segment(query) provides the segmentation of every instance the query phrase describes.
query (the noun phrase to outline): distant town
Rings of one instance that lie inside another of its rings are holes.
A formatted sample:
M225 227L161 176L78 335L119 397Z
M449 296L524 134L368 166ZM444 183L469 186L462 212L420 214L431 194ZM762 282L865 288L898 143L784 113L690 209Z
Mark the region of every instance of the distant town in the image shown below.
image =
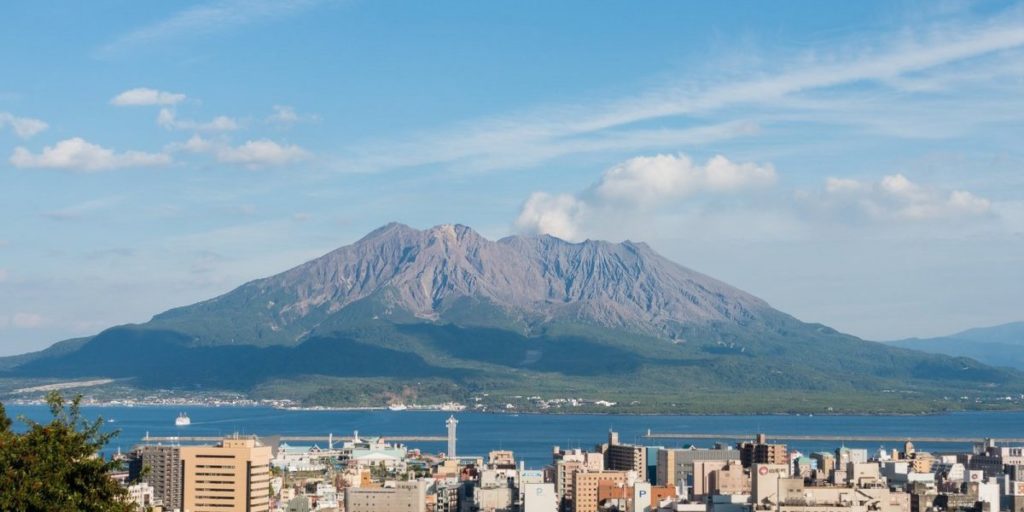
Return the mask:
M128 453L116 453L123 469L111 476L125 486L139 510L201 512L232 510L259 512L669 512L829 512L1024 511L1024 447L1021 440L977 439L969 452L927 452L916 449L912 440L903 441L899 449L871 451L837 444L834 450L802 453L763 433L737 443L674 447L623 443L616 432L608 431L607 440L591 449L552 447L550 464L530 469L512 451L499 449L479 454L462 454L458 448L458 419L452 414L445 423L448 435L430 439L448 443L444 453L426 453L400 443L417 438L385 438L362 435L291 438L232 435L224 438L148 437ZM187 425L189 418L183 414L178 423Z

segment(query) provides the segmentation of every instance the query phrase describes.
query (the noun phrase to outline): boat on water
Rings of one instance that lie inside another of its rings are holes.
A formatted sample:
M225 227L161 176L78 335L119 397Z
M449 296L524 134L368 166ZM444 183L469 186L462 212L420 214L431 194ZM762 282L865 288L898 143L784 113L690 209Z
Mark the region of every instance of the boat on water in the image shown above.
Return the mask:
M388 406L388 409L392 411L404 411L408 409L407 405L401 404L394 404Z
M183 426L188 426L192 423L189 417L186 413L182 412L178 416L175 421L175 425L180 427Z

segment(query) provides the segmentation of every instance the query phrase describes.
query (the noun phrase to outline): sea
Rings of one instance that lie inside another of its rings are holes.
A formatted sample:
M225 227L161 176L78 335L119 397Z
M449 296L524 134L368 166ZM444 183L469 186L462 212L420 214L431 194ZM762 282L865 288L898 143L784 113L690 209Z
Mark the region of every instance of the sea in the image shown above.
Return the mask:
M457 451L459 455L485 455L492 450L511 450L531 468L540 468L550 463L553 446L590 449L607 440L609 430L618 431L621 442L670 447L690 445L710 447L716 440L644 439L648 431L754 435L759 432L778 435L826 435L840 437L835 441L790 441L788 447L807 453L833 450L841 445L870 450L902 448L901 441L886 445L841 440L842 436L1024 438L1024 412L964 412L933 415L901 416L870 415L858 416L828 415L716 415L708 416L662 415L523 414L465 412L364 410L284 410L267 407L157 406L85 406L82 413L89 419L104 418L104 429L120 431L108 447L108 454L120 449L125 451L140 443L147 433L152 436L219 436L231 434L335 436L350 435L357 430L360 436L442 436L446 435L445 420L454 415L457 420ZM51 415L45 405L9 405L7 411L12 418L20 416L39 422L47 422ZM942 443L915 443L916 449L944 453L971 450L970 445ZM414 442L407 445L431 453L446 451L444 442ZM175 419L182 411L191 417L191 426L175 427ZM735 439L723 438L722 443L735 444Z

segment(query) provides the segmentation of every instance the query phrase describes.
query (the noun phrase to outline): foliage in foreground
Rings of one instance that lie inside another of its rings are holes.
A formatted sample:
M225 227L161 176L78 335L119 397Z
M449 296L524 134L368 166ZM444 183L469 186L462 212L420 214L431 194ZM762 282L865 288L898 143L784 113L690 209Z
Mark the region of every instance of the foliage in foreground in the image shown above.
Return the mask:
M28 428L24 433L16 433L11 428L12 423L0 403L0 511L48 511L127 512L135 509L127 501L126 491L110 477L109 473L118 468L119 462L102 460L97 454L117 433L101 433L102 419L89 422L80 415L80 396L68 401L55 391L46 396L53 418L49 424L42 424L22 418Z

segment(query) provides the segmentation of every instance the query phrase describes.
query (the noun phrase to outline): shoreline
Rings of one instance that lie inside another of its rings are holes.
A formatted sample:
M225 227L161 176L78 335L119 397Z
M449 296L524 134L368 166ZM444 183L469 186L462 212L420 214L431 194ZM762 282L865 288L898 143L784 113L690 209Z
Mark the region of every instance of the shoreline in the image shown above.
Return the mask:
M513 411L500 409L481 410L466 408L462 410L455 410L438 407L421 407L409 406L404 410L397 411L391 410L386 406L288 406L271 403L259 403L255 401L248 403L185 401L172 403L160 402L128 402L113 401L81 403L81 408L178 408L182 407L205 408L263 408L289 412L385 412L399 414L403 413L436 412L458 414L506 415L511 416L525 415L546 416L580 416L691 417L854 417L922 417L977 413L986 414L1014 413L1024 411L1024 408L990 409L969 409L950 411L940 411L913 413L887 412L826 412L816 413L778 412L712 412L702 413L668 412L564 411L553 412L530 410ZM36 407L47 407L46 401L41 400L19 400L8 401L5 405Z

